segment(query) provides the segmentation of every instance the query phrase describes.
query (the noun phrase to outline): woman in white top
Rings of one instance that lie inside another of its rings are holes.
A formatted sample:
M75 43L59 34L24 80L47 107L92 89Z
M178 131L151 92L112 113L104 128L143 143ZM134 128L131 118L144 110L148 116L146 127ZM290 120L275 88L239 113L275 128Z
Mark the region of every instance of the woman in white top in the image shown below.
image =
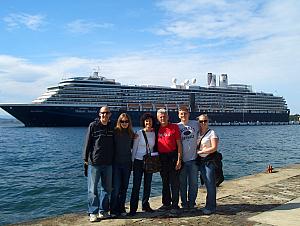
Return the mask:
M216 210L216 195L215 172L215 164L211 161L205 161L208 156L216 152L218 147L219 138L213 130L209 129L208 122L208 116L205 114L198 116L198 120L200 124L200 136L198 140L198 148L197 152L199 156L200 161L199 169L207 190L206 203L205 208L202 210L205 215L213 214Z
M144 184L143 189L144 187L142 202L142 210L146 212L153 212L153 210L150 206L149 201L151 189L152 173L148 173L144 171L143 166L143 158L146 153L148 148L148 151L153 152L153 148L156 140L155 135L154 127L155 123L155 118L149 113L144 113L141 118L141 126L144 128L138 131L137 132L136 139L135 137L132 151L133 171L133 185L131 194L130 205L130 211L127 215L131 216L135 215L138 207L139 195L140 188L143 175L144 175ZM147 137L148 142L148 146L147 148L146 143L142 130L143 132L144 130Z

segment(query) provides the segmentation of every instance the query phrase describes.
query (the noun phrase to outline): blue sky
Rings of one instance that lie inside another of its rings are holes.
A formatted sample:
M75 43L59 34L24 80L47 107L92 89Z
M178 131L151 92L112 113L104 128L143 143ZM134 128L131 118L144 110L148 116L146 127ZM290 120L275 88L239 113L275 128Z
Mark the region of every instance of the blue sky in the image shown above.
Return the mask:
M88 75L98 68L104 77L113 78L124 84L149 84L170 86L173 76L180 82L196 77L198 85L206 86L206 73L211 72L216 74L227 73L229 77L229 83L239 83L251 85L255 91L270 92L285 98L292 114L300 112L299 96L300 46L300 0L255 0L251 1L235 0L152 0L59 0L44 1L36 0L0 0L0 103L29 103L44 92L48 86L57 84L62 78Z

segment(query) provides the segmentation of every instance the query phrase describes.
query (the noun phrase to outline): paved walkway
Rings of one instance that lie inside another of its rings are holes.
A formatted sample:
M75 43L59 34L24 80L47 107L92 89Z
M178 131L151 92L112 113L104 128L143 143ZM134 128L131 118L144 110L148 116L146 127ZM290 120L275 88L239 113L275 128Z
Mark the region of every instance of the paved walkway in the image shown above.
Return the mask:
M222 225L238 226L245 225L249 226L254 225L264 226L275 225L294 225L300 226L300 164L296 164L280 169L275 169L275 172L270 174L264 172L234 180L226 181L218 188L217 201L218 205L216 214L206 216L201 213L200 208L204 206L205 189L201 188L199 190L197 203L199 209L193 212L186 212L180 211L176 216L172 216L167 212L163 213L157 212L151 214L140 212L134 218L113 219L109 219L94 223L90 223L87 214L71 214L29 222L25 224L15 224L18 225L62 225L71 225L75 226L82 225L102 225L100 226L111 225L115 226L124 225L149 225L153 226L158 225ZM158 208L161 204L161 197L156 197L151 199L151 207Z

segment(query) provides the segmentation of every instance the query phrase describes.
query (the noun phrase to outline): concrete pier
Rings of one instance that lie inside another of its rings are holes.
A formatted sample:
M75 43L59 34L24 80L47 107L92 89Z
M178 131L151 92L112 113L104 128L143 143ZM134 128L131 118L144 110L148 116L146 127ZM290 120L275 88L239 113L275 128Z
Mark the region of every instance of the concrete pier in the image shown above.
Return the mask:
M203 186L199 190L197 204L198 209L192 212L186 212L179 210L177 216L171 215L167 212L144 213L140 211L137 215L131 218L127 217L116 219L108 219L93 223L89 223L89 218L86 213L78 214L68 214L60 216L32 221L27 223L15 224L16 225L36 225L51 226L55 225L59 226L68 225L76 226L81 225L111 225L115 226L124 225L187 225L222 225L238 226L245 225L249 226L254 225L267 226L271 225L300 226L300 163L282 168L274 169L273 173L268 173L264 172L257 174L240 178L235 180L226 181L218 188L217 195L217 212L209 216L203 215L200 209L204 206L204 200L206 195ZM161 206L161 197L155 197L150 200L151 206L155 209Z

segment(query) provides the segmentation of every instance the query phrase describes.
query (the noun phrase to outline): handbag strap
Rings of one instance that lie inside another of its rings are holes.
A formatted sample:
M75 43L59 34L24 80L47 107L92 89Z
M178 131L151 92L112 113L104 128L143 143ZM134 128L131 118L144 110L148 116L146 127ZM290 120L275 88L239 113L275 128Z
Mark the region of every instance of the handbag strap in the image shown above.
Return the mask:
M210 130L209 128L202 137L201 135L201 137L199 143L197 145L197 150L200 149L201 142L202 140L207 134Z
M142 132L145 140L146 146L146 154L149 155L150 153L150 149L148 141L146 134L146 133L143 129Z

